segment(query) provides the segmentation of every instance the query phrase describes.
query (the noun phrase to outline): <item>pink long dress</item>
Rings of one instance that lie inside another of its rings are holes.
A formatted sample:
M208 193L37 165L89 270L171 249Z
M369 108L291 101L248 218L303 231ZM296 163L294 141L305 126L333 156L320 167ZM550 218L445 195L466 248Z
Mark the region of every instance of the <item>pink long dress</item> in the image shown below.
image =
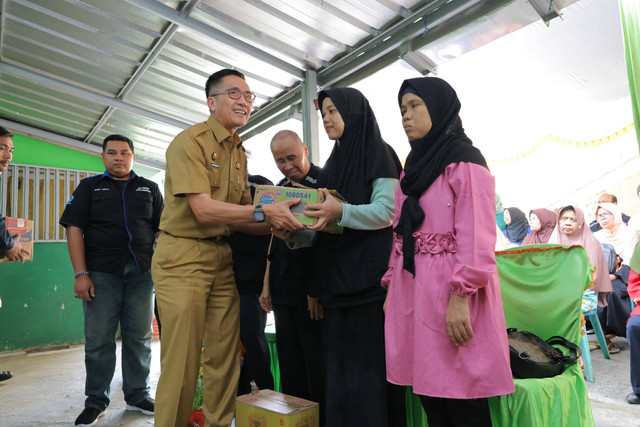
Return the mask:
M426 218L415 232L415 279L402 266L402 237L394 232L394 244L387 272L381 282L388 290L385 324L387 378L392 384L411 385L417 394L437 397L461 399L480 398L507 394L515 391L510 369L507 337L494 251L496 241L495 222L495 180L485 167L469 163L450 164L419 199ZM448 337L445 317L450 294L468 297L470 316L474 337L466 346L455 346ZM397 224L405 196L399 186L395 198L396 213L393 227Z

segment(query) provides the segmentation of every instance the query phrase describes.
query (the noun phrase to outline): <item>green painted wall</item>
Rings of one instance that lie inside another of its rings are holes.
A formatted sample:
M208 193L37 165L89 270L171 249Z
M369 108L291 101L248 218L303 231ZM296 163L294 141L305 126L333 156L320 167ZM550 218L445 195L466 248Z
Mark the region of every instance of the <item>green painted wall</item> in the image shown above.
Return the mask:
M82 170L102 172L104 168L101 158L99 156L86 153L49 143L25 136L15 134L12 139L15 147L14 154L12 162L22 164L38 166L61 168L68 168Z
M0 351L10 351L35 347L45 347L64 344L84 342L82 302L74 297L73 284L73 272L68 253L66 243L34 243L34 261L22 263L0 263L0 296L2 300L0 311Z

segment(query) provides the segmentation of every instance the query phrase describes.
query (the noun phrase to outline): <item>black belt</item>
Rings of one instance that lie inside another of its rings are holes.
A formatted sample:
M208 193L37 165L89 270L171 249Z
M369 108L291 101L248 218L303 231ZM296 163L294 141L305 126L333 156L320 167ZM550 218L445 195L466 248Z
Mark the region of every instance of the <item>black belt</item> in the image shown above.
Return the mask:
M210 237L206 238L198 239L199 240L216 242L217 243L226 243L228 240L229 236L225 235L220 235L218 236Z
M215 236L206 238L197 238L194 240L205 241L209 241L219 243L226 243L228 240L229 236L225 235L217 235L219 236ZM162 233L166 234L173 237L179 238L178 236L174 236L169 233L162 231ZM182 238L186 238L188 237L184 237Z

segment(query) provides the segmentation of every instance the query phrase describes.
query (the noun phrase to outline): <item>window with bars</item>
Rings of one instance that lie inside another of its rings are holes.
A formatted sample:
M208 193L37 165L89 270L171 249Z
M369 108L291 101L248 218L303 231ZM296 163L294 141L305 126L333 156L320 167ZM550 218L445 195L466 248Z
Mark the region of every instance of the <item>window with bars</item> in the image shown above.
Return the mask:
M65 241L66 239L64 227L60 226L58 222L66 204L79 182L87 177L99 174L100 172L44 167L16 164L10 164L6 171L0 175L0 213L4 216L34 220L34 242L46 242Z

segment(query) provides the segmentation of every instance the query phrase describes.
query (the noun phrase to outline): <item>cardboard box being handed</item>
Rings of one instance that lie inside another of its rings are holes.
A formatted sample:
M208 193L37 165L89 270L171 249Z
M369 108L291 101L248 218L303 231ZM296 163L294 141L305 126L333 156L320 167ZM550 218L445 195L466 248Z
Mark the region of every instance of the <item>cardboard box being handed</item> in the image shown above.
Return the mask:
M283 201L294 199L301 199L300 203L291 207L292 214L304 225L310 227L316 224L318 219L304 215L304 211L309 204L323 203L325 199L324 193L317 189L302 186L288 187L257 185L254 198L254 205L267 205ZM320 231L336 234L342 234L344 228L334 223L332 223ZM330 190L330 194L337 200L344 204L345 199L338 193L334 190Z

